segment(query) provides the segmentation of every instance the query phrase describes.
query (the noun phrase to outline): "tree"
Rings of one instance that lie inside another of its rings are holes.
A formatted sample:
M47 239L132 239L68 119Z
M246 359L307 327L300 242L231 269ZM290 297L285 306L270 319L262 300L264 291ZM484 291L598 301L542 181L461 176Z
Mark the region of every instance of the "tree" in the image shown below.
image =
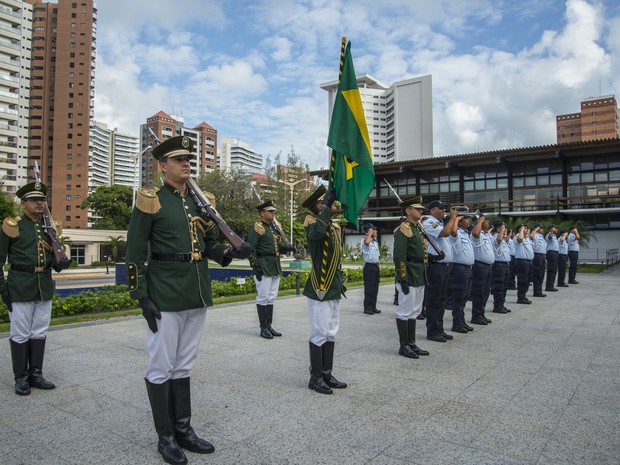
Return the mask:
M18 209L18 205L13 200L10 195L4 192L0 192L0 222L4 220L4 218L12 216L16 216Z
M93 228L99 229L123 230L127 229L131 215L133 196L133 191L131 187L127 186L114 185L112 186L100 186L83 201L81 205L81 209L93 209L100 218L96 222Z
M125 243L124 239L120 236L114 237L109 235L108 240L105 244L111 247L111 251L112 259L115 263L117 261L118 257L119 248Z
M70 251L70 249L72 242L68 237L63 235L63 236L58 237L61 248L66 252L68 247Z

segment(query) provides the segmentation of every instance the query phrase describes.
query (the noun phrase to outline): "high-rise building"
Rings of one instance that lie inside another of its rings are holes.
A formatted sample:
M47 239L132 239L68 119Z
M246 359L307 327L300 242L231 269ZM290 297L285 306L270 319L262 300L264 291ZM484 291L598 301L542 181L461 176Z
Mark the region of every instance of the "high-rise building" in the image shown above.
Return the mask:
M30 68L31 54L32 6L17 0L0 0L0 187L6 192L15 193L18 187L24 184L27 178L27 147L29 120Z
M65 227L74 228L87 228L87 214L78 207L88 194L90 122L93 116L96 29L97 11L94 0L58 0L57 4L33 0L24 0L33 6L31 79L30 100L29 163L39 162L43 182L49 185L51 193L49 206L54 215L62 220Z
M219 161L218 168L223 171L233 169L248 174L262 173L264 171L262 155L256 152L246 143L237 138L222 136L220 138Z
M216 129L204 122L193 128L184 127L184 118L180 116L170 115L163 111L159 112L148 118L146 124L141 125L140 135L142 151L149 145L153 148L156 144L149 130L153 132L160 141L180 135L188 136L194 143L193 151L196 155L196 159L191 161L191 168L192 176L197 176L216 169L218 157L217 146L218 138ZM148 150L141 155L141 185L147 186L152 184L158 172L157 160L153 158Z
M565 114L556 116L556 127L557 143L585 142L599 139L616 138L620 137L619 124L619 111L616 99L614 95L591 98L581 101L581 111L577 113Z
M432 76L428 75L396 82L389 87L368 74L357 75L357 82L368 129L374 163L394 162L433 157L432 93ZM328 92L328 118L330 122L339 81L330 81L319 86Z

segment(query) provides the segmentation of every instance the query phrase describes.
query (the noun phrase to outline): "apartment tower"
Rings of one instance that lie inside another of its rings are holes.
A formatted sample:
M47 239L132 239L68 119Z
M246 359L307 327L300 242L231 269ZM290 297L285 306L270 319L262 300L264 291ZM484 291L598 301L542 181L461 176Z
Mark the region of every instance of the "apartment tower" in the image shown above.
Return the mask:
M96 6L93 0L60 0L56 3L25 0L33 6L33 16L30 106L31 125L29 133L29 162L32 166L35 160L39 162L43 182L49 185L51 194L48 198L53 215L61 220L66 228L87 228L87 212L80 209L80 204L88 194L89 156L89 136L90 122L93 116L96 28Z
M577 113L565 114L556 116L556 125L557 143L585 142L600 139L607 139L620 137L618 108L616 99L614 95L586 99L581 102L581 111Z

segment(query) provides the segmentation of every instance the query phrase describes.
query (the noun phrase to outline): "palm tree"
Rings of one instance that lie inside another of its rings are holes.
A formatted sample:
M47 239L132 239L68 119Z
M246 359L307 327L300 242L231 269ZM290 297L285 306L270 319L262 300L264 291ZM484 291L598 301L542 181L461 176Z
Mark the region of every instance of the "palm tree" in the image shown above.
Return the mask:
M66 236L61 236L57 239L59 239L60 246L62 247L63 251L67 252L67 248L69 248L69 251L72 244L72 241Z
M112 250L112 258L115 263L116 261L120 245L125 242L123 238L120 236L115 237L109 236L106 245L110 245Z

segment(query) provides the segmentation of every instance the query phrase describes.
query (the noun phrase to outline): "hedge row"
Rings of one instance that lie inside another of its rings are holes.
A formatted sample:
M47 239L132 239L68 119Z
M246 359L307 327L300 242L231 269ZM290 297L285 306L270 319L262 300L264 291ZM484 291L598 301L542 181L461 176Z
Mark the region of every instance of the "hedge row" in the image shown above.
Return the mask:
M52 318L82 314L120 311L138 308L137 300L132 299L126 285L120 286L108 286L98 291L86 291L64 297L53 296L52 305ZM236 277L226 281L212 281L212 294L214 298L228 296L255 294L257 290L253 278L246 278L244 284L238 284ZM281 278L279 290L296 289L296 273ZM352 283L363 281L363 269L356 268L344 270ZM0 323L9 323L9 312L4 304L0 302ZM395 273L394 267L381 267L381 277L393 277ZM307 271L299 273L300 287L302 290L308 277Z

